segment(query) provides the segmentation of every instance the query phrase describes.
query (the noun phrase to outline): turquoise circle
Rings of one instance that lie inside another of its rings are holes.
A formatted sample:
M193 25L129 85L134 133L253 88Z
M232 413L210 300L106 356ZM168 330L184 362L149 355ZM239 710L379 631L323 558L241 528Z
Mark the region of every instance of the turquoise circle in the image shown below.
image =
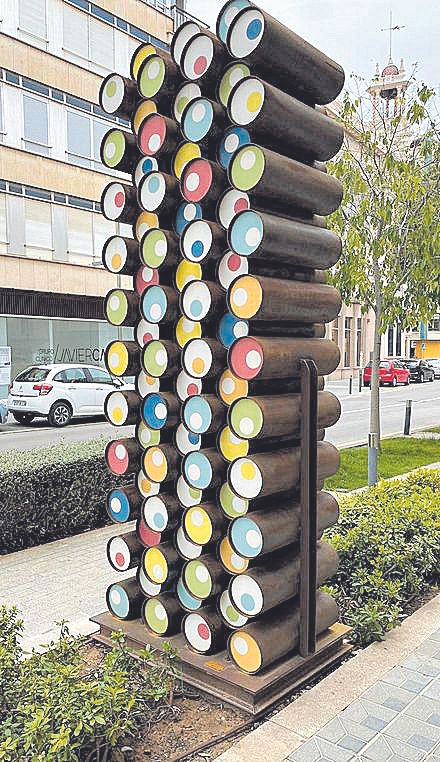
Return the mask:
M183 409L183 417L186 427L195 434L202 434L206 432L211 424L212 420L212 414L210 406L206 399L199 395L195 395L188 398ZM195 425L191 420L194 414L200 416L200 425Z
M203 452L198 451L186 455L183 462L183 467L185 479L190 486L203 490L210 486L213 477L211 465L208 459ZM192 467L197 467L199 473L196 476Z
M119 618L124 619L128 616L130 607L129 599L127 594L125 590L118 584L114 584L109 588L108 595L108 601L110 610L113 614ZM120 600L119 603L115 603L112 599L112 594L115 590L120 596Z
M243 556L246 558L254 558L259 556L263 547L263 540L260 529L251 518L245 517L239 517L231 524L231 541L234 548L238 554ZM253 543L250 545L247 538L247 535L250 530L258 535L258 544Z
M232 250L242 256L249 256L257 250L261 243L264 233L264 226L260 215L256 212L252 210L247 210L240 213L233 220L229 232L229 239ZM250 231L252 231L252 241L246 240ZM258 235L256 238L253 231L258 230Z
M145 321L153 323L159 323L163 318L167 309L167 297L162 287L158 286L149 286L142 295L142 303L141 308Z
M202 98L198 98L191 102L185 111L182 124L182 130L187 140L198 143L208 134L214 120L214 114L212 105L209 100ZM196 121L194 115L198 108L199 112L204 107L204 114L202 118Z

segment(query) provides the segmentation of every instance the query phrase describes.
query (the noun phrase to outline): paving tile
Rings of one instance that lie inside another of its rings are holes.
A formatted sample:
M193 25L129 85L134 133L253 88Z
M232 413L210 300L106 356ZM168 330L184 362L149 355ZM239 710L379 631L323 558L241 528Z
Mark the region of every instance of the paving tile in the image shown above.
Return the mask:
M407 687L404 684L411 681L417 681L420 685L425 686L428 684L431 678L428 676L419 675L415 676L413 671L404 668L400 666L397 666L385 674L381 679L384 682L395 685L398 687L404 687L408 690L412 689Z
M440 727L428 724L412 717L406 714L398 717L389 724L383 733L386 738L392 737L418 749L423 749L426 751L431 751L440 739Z
M426 756L425 752L401 741L381 734L370 744L365 748L359 756L364 760L368 760L368 762L396 762L396 760L401 760L405 762L422 762Z
M385 726L398 715L396 711L379 704L361 698L360 700L354 702L350 705L339 715L343 720L347 719L361 724L374 729L379 729L378 724ZM377 720L376 724L371 720Z
M413 702L406 708L402 714L402 716L407 715L425 722L428 722L428 717L436 714L440 708L438 702L424 695L422 696L417 696ZM435 722L430 724L436 724Z
M440 702L440 679L435 679L430 683L422 695L426 696L426 697L435 699Z
M379 681L365 692L361 697L380 705L381 705L398 712L405 708L414 698L414 694L411 692L390 684Z
M304 744L287 758L294 762L322 762L325 758L331 762L349 762L357 757L354 750L337 746L315 736Z
M430 639L433 640L440 642L440 628L430 635Z
M424 675L435 677L440 676L440 661L437 659L432 659L422 656L418 656L417 654L413 654L402 662L402 666Z
M360 745L357 743L346 741L347 737L354 738L361 743L359 749L373 738L377 730L369 727L368 725L360 724L349 719L343 713L336 718L325 725L316 735L317 738L324 738L325 740L345 748L356 750L354 747ZM351 744L347 746L347 743Z
M440 654L440 643L432 638L428 638L416 649L415 654L418 656L428 657L439 658Z

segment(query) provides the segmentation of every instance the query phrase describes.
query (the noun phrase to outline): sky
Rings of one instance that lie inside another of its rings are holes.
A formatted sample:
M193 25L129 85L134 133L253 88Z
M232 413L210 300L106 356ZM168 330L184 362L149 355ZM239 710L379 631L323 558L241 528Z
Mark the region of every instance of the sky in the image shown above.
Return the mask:
M343 66L347 76L354 73L370 80L378 61L381 71L388 62L389 54L389 32L379 31L384 27L389 27L389 12L393 11L393 25L405 26L392 34L392 57L398 66L403 56L407 72L411 72L417 62L417 80L423 81L439 93L440 81L440 0L358 0L257 0L256 4L270 13ZM187 0L186 6L188 11L209 24L214 28L217 15L225 0Z

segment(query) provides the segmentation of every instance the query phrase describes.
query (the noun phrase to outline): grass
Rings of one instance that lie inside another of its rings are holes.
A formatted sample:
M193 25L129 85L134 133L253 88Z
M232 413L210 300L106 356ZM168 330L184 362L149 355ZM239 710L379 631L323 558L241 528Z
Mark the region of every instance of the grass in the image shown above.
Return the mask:
M379 456L379 462L378 469L380 478L388 478L402 474L419 467L440 461L440 445L438 440L402 438L394 438L382 440L382 450ZM325 487L329 489L346 489L350 490L365 486L367 482L368 467L367 454L367 446L344 449L340 451L341 463L340 469L336 475L326 480Z
M438 427L434 427L426 429L427 432L438 433L440 433L440 426L436 426Z

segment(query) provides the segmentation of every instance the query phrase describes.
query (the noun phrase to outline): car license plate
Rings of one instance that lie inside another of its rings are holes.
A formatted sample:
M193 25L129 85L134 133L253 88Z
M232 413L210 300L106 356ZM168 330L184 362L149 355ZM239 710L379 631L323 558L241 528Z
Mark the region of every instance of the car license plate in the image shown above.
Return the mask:
M14 400L13 406L16 407L22 407L26 406L27 402L24 400Z

